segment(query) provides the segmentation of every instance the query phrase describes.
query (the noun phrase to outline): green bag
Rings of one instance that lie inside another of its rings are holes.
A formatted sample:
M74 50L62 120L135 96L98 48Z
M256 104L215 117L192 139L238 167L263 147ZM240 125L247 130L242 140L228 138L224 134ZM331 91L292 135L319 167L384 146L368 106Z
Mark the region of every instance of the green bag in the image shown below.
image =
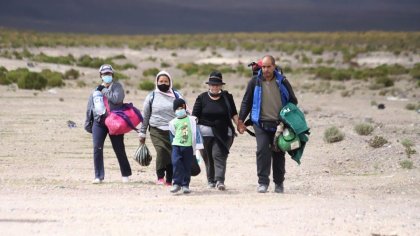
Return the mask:
M285 152L288 151L294 150L300 148L301 144L299 137L294 133L291 129L285 128L282 133L278 138L277 143L278 148Z

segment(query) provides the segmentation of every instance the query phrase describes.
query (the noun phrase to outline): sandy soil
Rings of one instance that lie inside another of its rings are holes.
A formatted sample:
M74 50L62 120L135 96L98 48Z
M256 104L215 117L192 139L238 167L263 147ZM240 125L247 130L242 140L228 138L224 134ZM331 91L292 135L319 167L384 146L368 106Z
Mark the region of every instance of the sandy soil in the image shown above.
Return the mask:
M420 114L404 109L406 104L419 102L420 89L409 90L402 99L380 96L366 89L364 84L349 83L344 86L358 88L351 97L341 97L339 91L329 94L315 94L299 89L301 85L307 83L306 79L289 77L296 89L301 108L307 113L306 117L312 132L300 166L287 156L287 170L284 194L275 194L271 184L269 193L263 194L256 193L257 181L255 159L255 141L250 135L242 135L235 139L228 161L226 181L227 191L223 192L206 188L206 181L204 172L191 180L191 195L170 195L168 187L155 185L155 166L141 167L132 158L139 141L134 131L125 136L126 150L134 173L129 184L122 184L118 164L108 139L105 148L105 182L99 186L91 184L93 177L92 143L90 135L82 129L87 98L91 88L77 88L70 85L65 88L40 91L20 90L13 86L0 86L0 220L0 233L4 235L223 235L420 235L420 166L419 153L410 157L415 169L402 169L398 162L407 159L400 141L407 138L415 142L415 149L420 152ZM347 135L342 142L330 144L323 142L323 130L333 125L338 127ZM126 88L129 92L125 100L141 108L146 92L135 90L136 86L127 83ZM246 79L226 78L226 88L233 93L239 105L243 91L237 84L245 84ZM370 119L375 127L373 134L360 137L354 130L354 125ZM375 135L381 135L390 142L383 147L374 149L366 142ZM202 87L198 89L187 88L185 92L188 103L192 104L200 91L205 91ZM0 59L0 63L8 68L25 66L25 62L13 60ZM89 86L96 83L92 78L97 72L92 69L84 69L84 79L91 79ZM141 55L146 59L147 52L138 53L115 50L114 54ZM385 104L387 109L379 110L371 105L371 101ZM58 66L38 63L33 70L43 66L54 68ZM67 125L68 120L76 122L77 127L70 129ZM146 143L155 154L149 138ZM200 55L187 50L186 55ZM396 85L403 87L407 85L402 82ZM76 55L77 50L67 49Z

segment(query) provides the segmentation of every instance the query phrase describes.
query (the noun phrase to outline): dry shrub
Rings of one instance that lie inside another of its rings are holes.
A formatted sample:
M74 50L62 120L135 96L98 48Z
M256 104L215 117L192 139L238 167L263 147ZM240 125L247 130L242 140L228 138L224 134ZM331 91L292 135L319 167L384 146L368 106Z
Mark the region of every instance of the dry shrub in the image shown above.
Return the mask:
M361 124L357 124L354 128L354 130L355 130L357 134L366 136L367 135L371 134L373 132L374 128L371 124L365 123L359 123Z
M331 143L338 142L343 140L345 136L337 127L333 126L325 130L324 135L324 140L329 143Z
M374 148L378 148L381 147L387 143L389 142L384 138L380 136L376 136L372 138L368 141L368 142L370 146Z

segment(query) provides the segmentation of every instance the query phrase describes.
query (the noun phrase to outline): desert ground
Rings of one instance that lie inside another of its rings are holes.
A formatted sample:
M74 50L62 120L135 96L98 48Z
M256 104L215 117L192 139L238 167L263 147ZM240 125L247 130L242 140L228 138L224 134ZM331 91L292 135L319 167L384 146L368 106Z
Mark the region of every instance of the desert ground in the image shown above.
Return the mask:
M273 193L274 184L270 185L268 194L256 193L257 183L255 152L256 144L255 139L246 133L235 138L228 160L225 192L207 188L203 162L199 163L203 172L191 181L191 195L171 194L168 187L156 185L154 163L147 167L140 166L132 157L138 145L137 135L134 131L125 135L126 150L133 172L130 183L122 184L117 160L108 138L105 143L105 180L103 184L93 186L92 136L83 129L87 99L91 91L99 82L97 69L73 67L83 72L81 78L88 86L80 88L71 83L62 88L52 88L41 91L17 89L16 85L0 86L0 235L377 235L420 235L420 113L404 108L406 104L420 102L420 88L410 88L405 80L398 81L395 86L401 88L402 93L396 96L382 96L368 89L365 83L358 81L340 82L343 87L352 88L353 95L344 97L337 90L330 93L316 93L302 89L306 83L319 83L305 76L293 75L288 76L298 98L300 108L304 110L311 133L300 166L286 154L285 194ZM139 68L125 73L138 79L143 69L155 66L147 57L170 58L171 50L142 50L95 48L33 48L32 53L44 52L49 55L86 54L102 57L123 54ZM178 57L169 60L202 63L226 63L249 62L264 55L258 52L241 52L221 51L222 58L212 58L210 53L187 49L177 51ZM358 57L359 65L372 66L395 61L409 66L420 60L417 54L412 61L384 52ZM238 109L242 98L244 86L248 79L225 75L225 89L233 93ZM127 92L125 102L132 102L141 109L147 91L137 90L137 83L122 81ZM413 140L417 153L411 156L414 169L401 168L399 162L407 159L401 139ZM345 133L345 140L335 143L325 143L323 133L329 126L336 126ZM181 89L191 107L198 93L207 90L202 77L199 87L186 86ZM354 126L361 122L369 122L376 128L370 136L360 136L354 130ZM27 61L0 58L0 64L10 70L27 66ZM41 63L36 63L30 70L39 71L46 68L62 72L69 70L69 66ZM384 137L389 142L381 148L370 147L367 141L376 135ZM187 84L193 82L185 80L180 70L168 68L175 80ZM372 101L385 104L385 109L379 109L371 104ZM146 141L155 159L155 151L148 137ZM76 122L76 127L67 127L68 120ZM290 56L289 65L296 64ZM281 58L286 55L276 53Z

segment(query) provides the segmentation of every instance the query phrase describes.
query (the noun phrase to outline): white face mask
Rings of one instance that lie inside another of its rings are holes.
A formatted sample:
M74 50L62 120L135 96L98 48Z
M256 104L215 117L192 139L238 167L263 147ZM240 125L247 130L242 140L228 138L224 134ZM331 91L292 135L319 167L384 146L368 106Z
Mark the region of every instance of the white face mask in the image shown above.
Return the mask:
M107 83L111 83L113 80L113 79L112 75L106 75L102 76L102 78L103 82Z
M176 109L175 114L177 118L182 118L186 116L187 114L185 109L179 109L181 110L177 110Z

